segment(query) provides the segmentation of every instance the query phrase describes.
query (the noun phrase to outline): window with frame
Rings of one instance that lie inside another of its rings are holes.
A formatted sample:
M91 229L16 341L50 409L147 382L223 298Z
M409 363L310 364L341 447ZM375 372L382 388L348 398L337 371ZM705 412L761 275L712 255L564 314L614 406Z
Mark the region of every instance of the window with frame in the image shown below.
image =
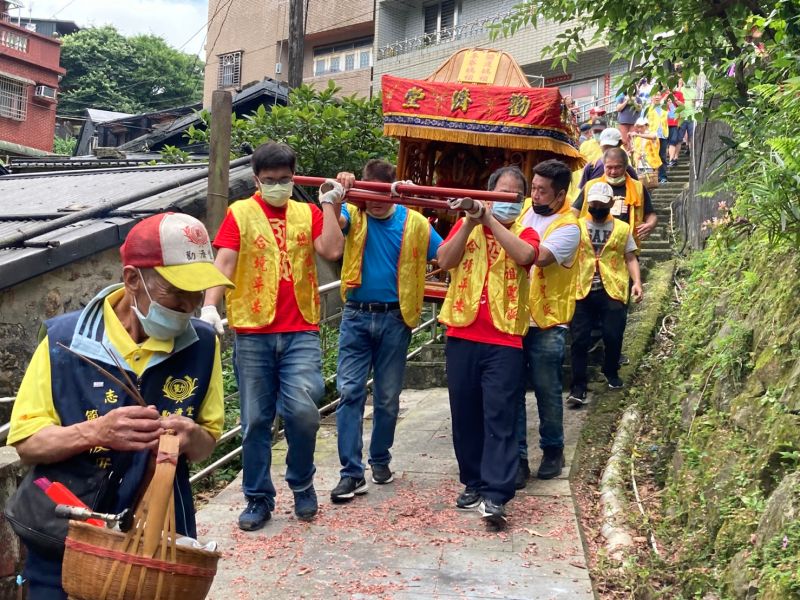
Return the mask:
M595 102L598 99L599 79L593 79L591 80L559 86L562 96L571 95L577 107L581 109Z
M5 77L0 76L0 117L3 117L15 120L24 121L26 117L27 101L27 91L24 83Z
M314 76L320 76L369 68L372 64L372 50L373 38L369 37L328 46L314 48Z
M241 83L241 69L242 51L219 55L218 85L218 89L230 87L238 88Z
M431 4L424 5L424 33L432 40L448 39L452 33L452 29L458 24L461 10L460 3L456 0L441 0Z

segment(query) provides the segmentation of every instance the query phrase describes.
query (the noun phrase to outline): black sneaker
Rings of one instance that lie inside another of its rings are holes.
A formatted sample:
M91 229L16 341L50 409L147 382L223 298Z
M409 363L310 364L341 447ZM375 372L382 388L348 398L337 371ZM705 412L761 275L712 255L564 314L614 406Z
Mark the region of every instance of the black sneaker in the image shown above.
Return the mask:
M527 458L520 458L519 461L517 472L515 479L515 489L519 490L525 488L531 472L529 466Z
M358 478L343 476L338 484L331 492L331 501L334 503L342 503L353 499L355 495L366 494L368 487L365 478Z
M617 375L613 376L606 376L607 381L609 389L621 389L624 387L624 383L621 378Z
M310 521L316 514L318 510L318 503L316 494L313 484L304 490L297 492L293 492L295 505L294 511L297 518L304 521Z
M505 525L507 521L504 505L485 498L480 504L479 510L482 517L489 523L496 526L501 527Z
M576 387L571 390L569 395L567 399L567 406L571 408L579 408L586 405L588 403L587 396L587 392L585 388Z
M482 499L478 491L467 486L464 491L458 497L456 501L456 506L461 509L471 509L480 505Z
M383 465L375 464L371 466L372 474L371 478L373 482L380 485L387 484L393 481L393 474L388 465Z
M239 515L238 525L241 530L248 531L253 531L262 528L271 517L271 511L268 502L265 498L254 498L248 500L247 508Z
M537 478L545 480L551 479L560 475L565 464L565 459L563 453L563 448L548 447L543 449L543 456L537 474Z

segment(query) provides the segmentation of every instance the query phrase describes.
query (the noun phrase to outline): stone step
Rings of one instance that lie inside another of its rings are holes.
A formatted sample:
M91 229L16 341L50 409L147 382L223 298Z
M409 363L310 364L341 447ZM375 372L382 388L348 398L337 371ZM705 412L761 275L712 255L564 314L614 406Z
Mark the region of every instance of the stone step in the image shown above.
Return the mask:
M644 248L642 251L642 256L646 258L651 258L655 261L660 262L668 260L673 257L673 253L672 249L652 249Z

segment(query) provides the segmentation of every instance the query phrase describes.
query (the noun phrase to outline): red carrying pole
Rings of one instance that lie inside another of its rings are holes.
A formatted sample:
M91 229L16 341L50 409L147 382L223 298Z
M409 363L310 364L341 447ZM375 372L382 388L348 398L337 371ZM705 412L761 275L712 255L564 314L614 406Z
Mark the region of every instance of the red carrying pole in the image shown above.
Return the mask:
M404 184L398 184L395 191L400 194L404 194L416 196L430 196L438 198L459 198L468 197L472 199L505 202L519 202L523 200L515 194L482 190L474 190L451 188L443 188L431 186L423 186ZM392 184L379 182L354 181L354 188L388 194L392 192ZM298 185L313 186L320 186L325 182L325 178L306 176L294 176L294 183Z
M407 206L411 206L441 210L452 210L448 205L446 201L442 200L401 195L399 196L391 196L387 194L374 192L353 188L351 188L346 195L349 200L360 203L364 201L390 203L399 203Z

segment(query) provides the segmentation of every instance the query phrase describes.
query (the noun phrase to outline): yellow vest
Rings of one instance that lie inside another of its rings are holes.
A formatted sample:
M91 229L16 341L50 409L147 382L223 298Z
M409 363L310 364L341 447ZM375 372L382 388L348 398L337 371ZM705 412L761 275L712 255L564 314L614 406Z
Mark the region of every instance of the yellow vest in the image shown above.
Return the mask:
M668 112L666 108L662 106L661 114L659 114L654 106L650 105L647 111L647 116L650 132L658 135L658 130L660 126L665 139L668 135L669 126L668 123Z
M591 138L582 143L579 149L579 151L587 163L593 163L602 158L603 154L602 149L598 141L593 138Z
M581 248L579 262L579 273L577 287L577 299L583 299L589 294L595 271L598 270L605 290L611 298L627 303L629 290L627 266L625 260L625 249L631 229L628 224L609 215L608 219L612 220L614 225L611 235L599 254L595 253L587 228L586 223L591 217L580 219L581 235Z
M489 307L493 325L503 333L522 336L527 332L529 321L526 309L519 310L519 306L526 307L528 303L529 289L527 282L527 270L506 256L505 250L501 247L498 257L490 269L487 248L487 240L482 226L478 225L472 231L467 241L461 262L451 271L451 280L439 318L443 324L456 327L465 327L471 325L477 317L481 295L485 284L487 285ZM516 221L509 230L517 236L524 228Z
M426 218L417 211L407 210L397 268L397 288L401 313L406 324L412 328L418 324L424 297L427 255L430 238L430 226ZM341 275L341 299L346 300L346 291L361 286L363 256L367 238L368 220L364 212L353 205L348 205L350 220L350 228L345 241L343 265Z
M642 223L644 216L644 188L641 182L634 179L626 173L626 192L625 203L628 207L629 220L628 223L632 226L634 238L639 249L640 243L636 233L636 227ZM605 175L598 178L588 181L583 188L583 201L579 217L582 218L587 218L588 212L588 191L594 183L601 182L608 183Z
M226 304L229 323L233 328L256 328L270 325L275 317L278 291L281 274L281 252L270 223L258 201L252 198L233 203L230 208L240 231L240 250L233 278L237 288L226 291ZM286 252L291 266L295 297L303 318L311 324L318 323L320 302L312 234L312 215L310 205L290 200L286 208Z
M633 150L634 166L638 168L643 158L646 163L644 166L654 169L658 168L663 164L659 155L659 143L657 139L651 139L639 137L633 138Z
M534 266L531 272L530 283L530 316L538 328L545 329L571 322L575 308L575 290L579 247L571 264L567 267L554 262L544 267ZM573 214L569 203L565 201L559 212L560 216L551 223L541 237L541 241L546 240L549 235L560 227L571 225L578 226L578 220ZM519 218L520 222L531 206L531 199L526 199L522 212Z

